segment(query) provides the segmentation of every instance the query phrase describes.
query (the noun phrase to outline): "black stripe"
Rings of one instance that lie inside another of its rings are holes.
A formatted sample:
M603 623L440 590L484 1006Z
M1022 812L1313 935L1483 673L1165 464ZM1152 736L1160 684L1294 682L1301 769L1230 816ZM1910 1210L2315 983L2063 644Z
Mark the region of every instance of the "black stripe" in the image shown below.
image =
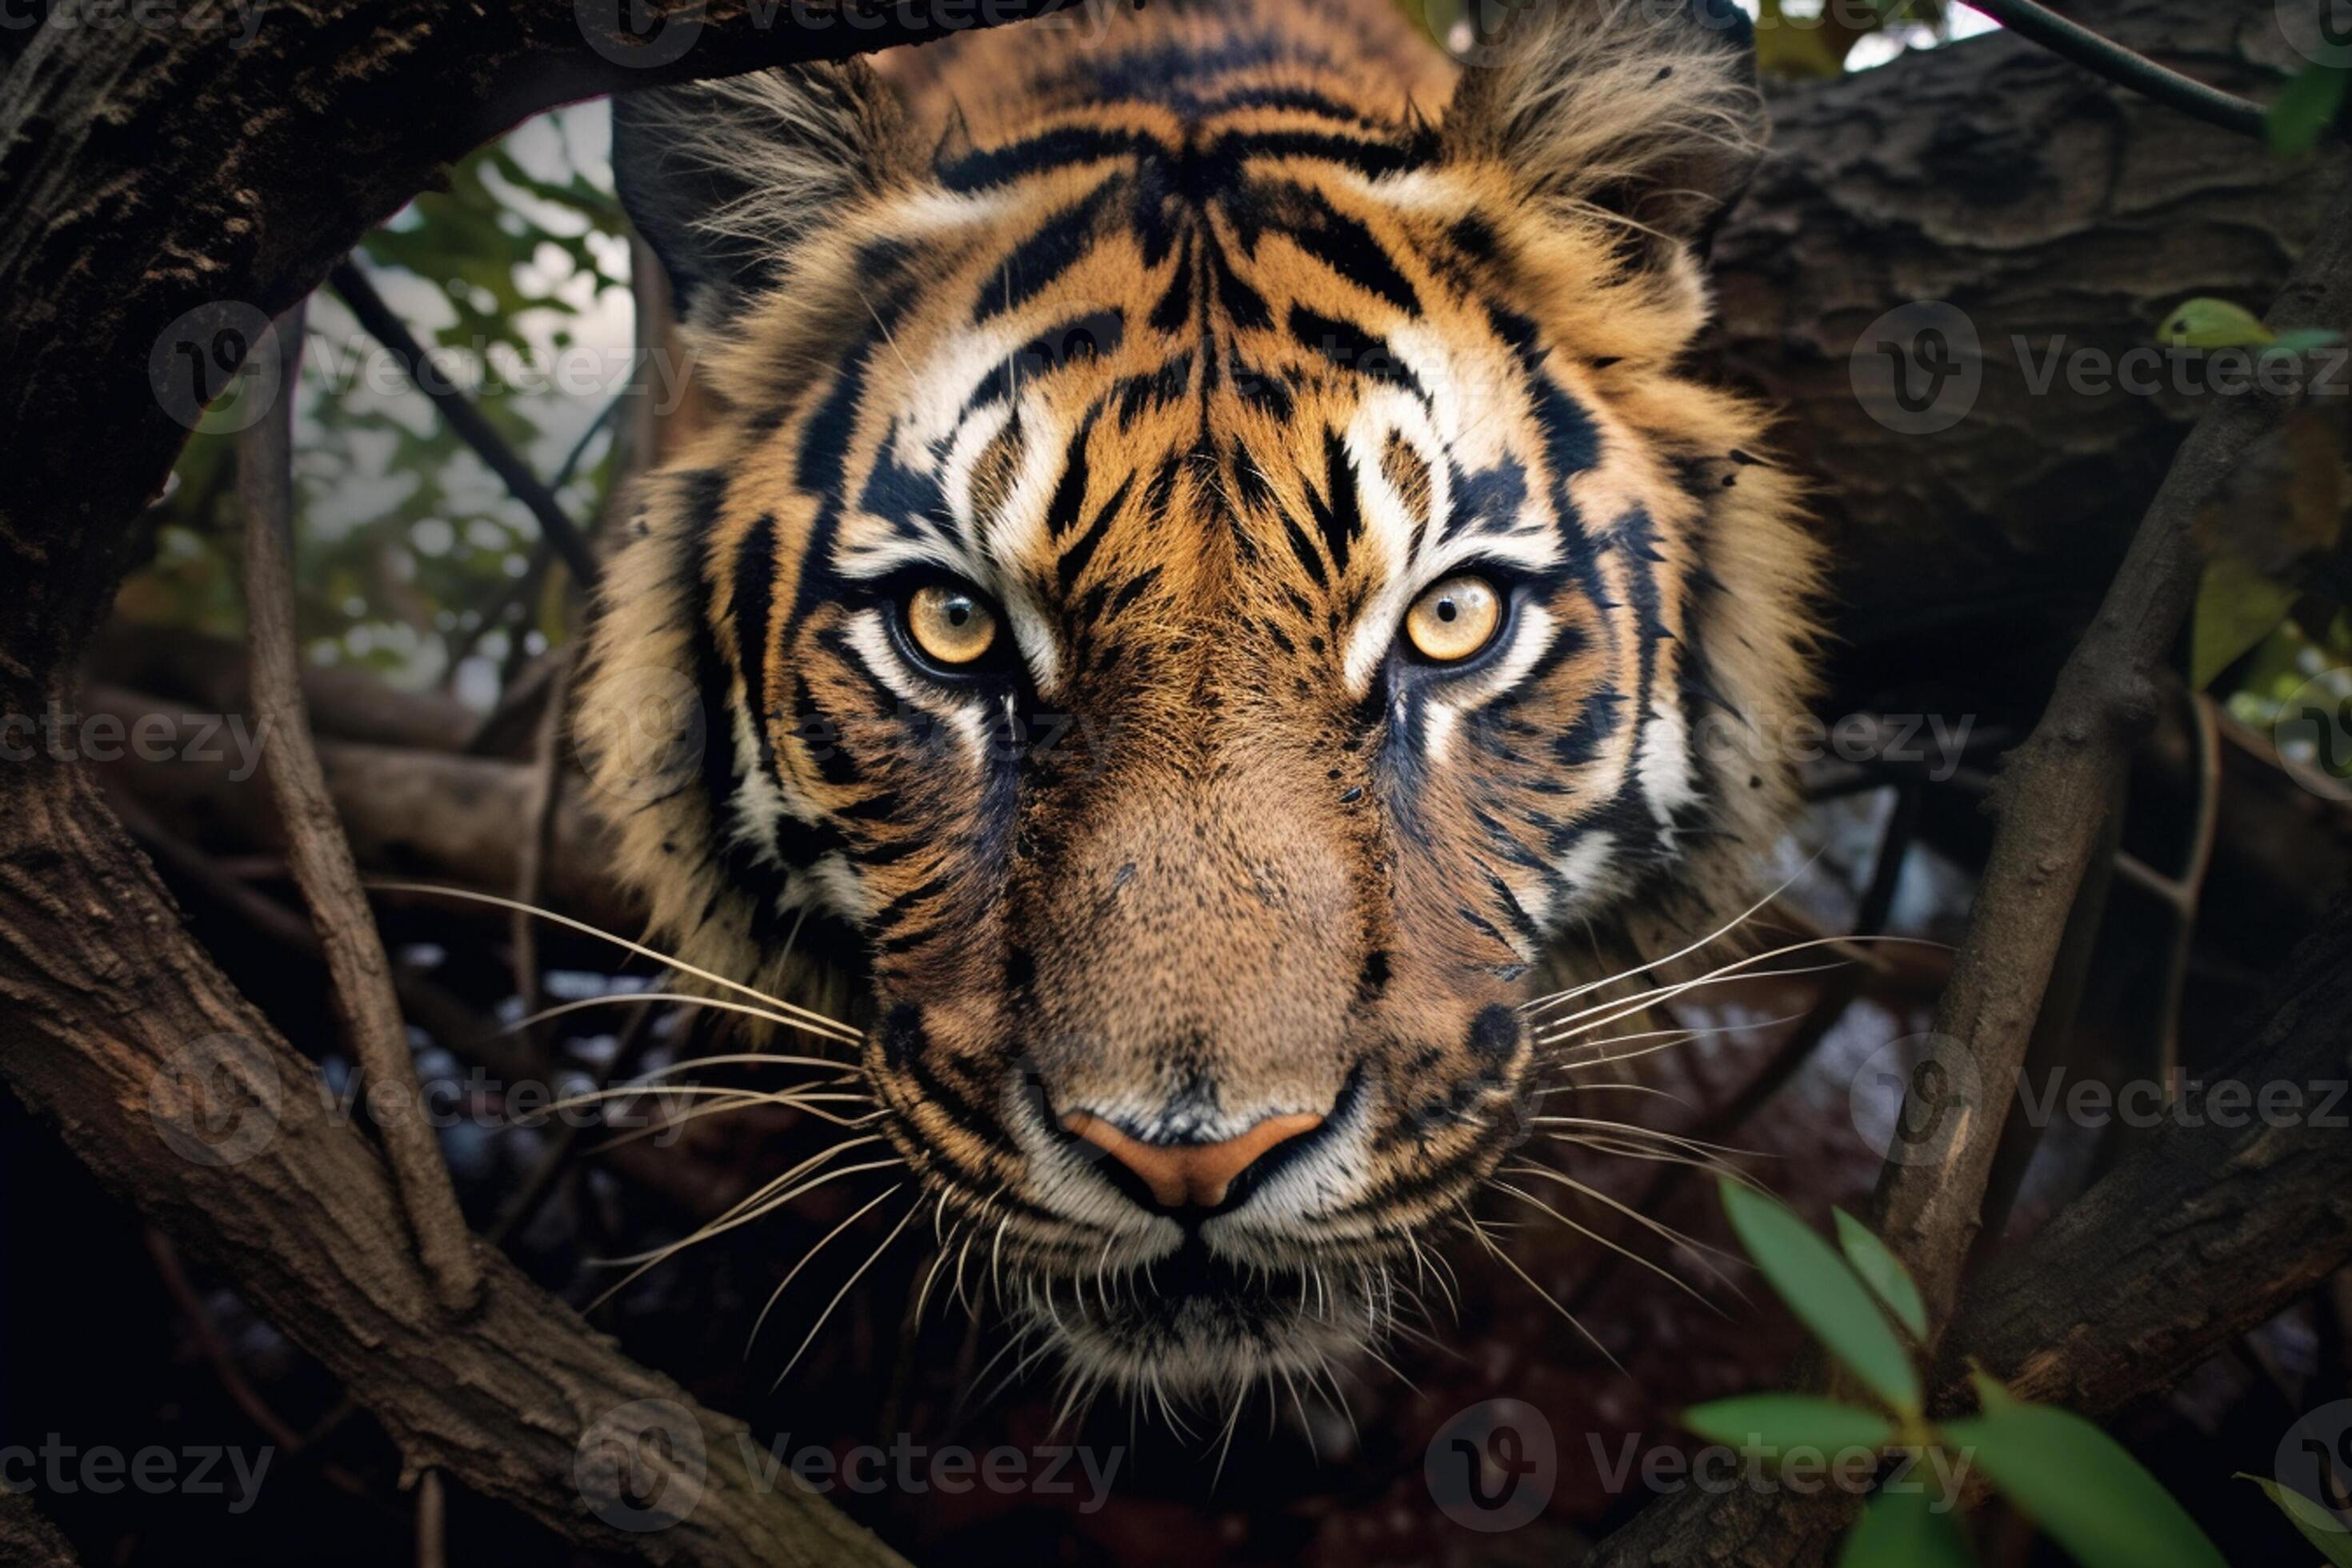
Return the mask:
M1061 592L1066 595L1087 565L1113 517L1124 504L1133 482L1131 473L1119 485L1099 510L1080 538L1063 552L1057 564L1057 579Z

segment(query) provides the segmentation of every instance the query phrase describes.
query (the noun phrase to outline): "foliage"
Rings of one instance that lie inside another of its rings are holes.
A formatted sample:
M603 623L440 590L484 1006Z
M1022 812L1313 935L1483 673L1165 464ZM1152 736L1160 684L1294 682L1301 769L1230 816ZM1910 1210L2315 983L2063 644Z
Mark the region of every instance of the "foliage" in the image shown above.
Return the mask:
M1978 1415L1933 1421L1926 1414L1921 1373L1896 1325L1916 1347L1924 1343L1927 1319L1916 1284L1885 1244L1853 1215L1835 1210L1838 1249L1778 1203L1726 1178L1718 1185L1734 1233L1768 1283L1812 1333L1885 1406L1882 1411L1808 1394L1759 1394L1714 1402L1685 1412L1684 1424L1695 1433L1769 1460L1797 1450L1826 1455L1859 1448L1909 1456L1900 1486L1891 1475L1879 1485L1842 1548L1840 1568L1963 1568L1975 1559L1957 1517L1958 1496L1938 1495L1923 1482L1922 1455L1934 1454L1936 1477L1964 1476L1972 1468L2087 1568L2221 1568L2222 1559L2204 1532L2134 1458L2094 1424L2063 1408L2020 1402L1994 1379L1977 1375Z
M434 356L436 368L472 396L496 429L557 486L559 500L576 520L593 518L608 479L612 444L598 416L626 369L628 246L596 133L602 116L575 110L549 115L478 151L364 242L356 255ZM366 666L409 683L455 677L454 657L475 644L489 660L506 659L562 635L561 601L530 567L537 524L325 291L311 305L297 412L300 505L298 625L314 658ZM159 514L155 558L126 584L118 608L133 623L190 626L225 636L239 635L232 435L197 435L184 450ZM485 621L504 612L509 626L482 635Z

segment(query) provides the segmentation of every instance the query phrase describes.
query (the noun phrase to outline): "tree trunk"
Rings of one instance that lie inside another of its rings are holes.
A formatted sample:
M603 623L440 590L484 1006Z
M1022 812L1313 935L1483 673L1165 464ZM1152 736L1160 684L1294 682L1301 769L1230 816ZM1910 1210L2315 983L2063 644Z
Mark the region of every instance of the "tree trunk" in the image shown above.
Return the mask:
M2063 637L2096 600L2201 400L2194 396L2074 392L2063 369L2041 395L2031 381L2054 346L2117 354L2154 343L2160 319L2185 297L2218 295L2261 312L2321 219L2314 169L2277 160L2262 143L2184 118L2004 33L1904 57L1874 71L1773 91L1774 152L1717 237L1714 254L1728 371L1788 409L1783 437L1799 467L1815 475L1838 565L1840 635L1886 661L1895 645L1919 644L1931 668L1949 669L1948 636L1956 620L2031 627L2055 617ZM1983 385L1968 415L1948 431L1907 436L1873 420L1855 395L1848 356L1866 327L1899 304L1949 300L1972 319L1982 349ZM2266 99L2302 60L2287 48L2268 0L2085 0L2063 8L2120 42L2227 89Z

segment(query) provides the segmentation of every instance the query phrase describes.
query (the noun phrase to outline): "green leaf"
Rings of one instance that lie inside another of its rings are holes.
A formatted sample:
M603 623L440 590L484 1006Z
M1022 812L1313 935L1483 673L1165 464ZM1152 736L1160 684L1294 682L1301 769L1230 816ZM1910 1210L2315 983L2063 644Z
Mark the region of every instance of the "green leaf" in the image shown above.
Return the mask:
M2231 302L2210 297L2198 297L2183 302L2158 327L2159 341L2170 346L2204 349L2269 344L2274 336L2252 312Z
M1916 1416L1922 1404L1919 1378L1895 1331L1865 1288L1831 1246L1779 1203L1721 1178L1721 1199L1735 1233L1766 1279L1803 1324L1869 1388L1900 1414Z
M2277 334L2271 344L2269 352L2288 354L2308 354L2335 347L2344 340L2342 331L2322 328L2299 328Z
M2297 596L2294 590L2273 582L2232 551L2221 550L2209 562L2201 581L2194 612L2191 644L2192 684L2195 689L2205 689L2231 664L2266 638L2287 618Z
M1971 1363L1969 1381L1978 1396L1980 1407L1987 1415L2016 1408L2021 1404L2004 1384Z
M2020 1404L1941 1426L1946 1446L1962 1450L1994 1485L2086 1568L2225 1568L2223 1558L2195 1521L2134 1458L2092 1422L2072 1412L2053 1406Z
M2266 136L2273 153L2283 157L2300 155L2315 146L2342 109L2346 93L2347 72L2341 68L2315 62L2292 79L2271 107L2266 117Z
M1841 1249L1853 1269L1916 1339L1924 1341L1927 1332L1925 1307L1916 1284L1902 1263L1873 1231L1842 1208L1832 1210Z
M2347 1532L2334 1515L2303 1494L2266 1478L2238 1471L2237 1477L2255 1483L2284 1514L2309 1542L2319 1550L2332 1568L2352 1568L2352 1532Z
M1718 1400L1685 1410L1682 1417L1684 1426L1701 1436L1744 1450L1812 1448L1827 1454L1857 1447L1877 1450L1893 1439L1893 1424L1876 1412L1815 1396L1768 1394Z
M1847 1536L1838 1559L1839 1568L1969 1568L1973 1557L1951 1511L1934 1512L1936 1499L1923 1488L1916 1490L1881 1491L1871 1499L1855 1527Z

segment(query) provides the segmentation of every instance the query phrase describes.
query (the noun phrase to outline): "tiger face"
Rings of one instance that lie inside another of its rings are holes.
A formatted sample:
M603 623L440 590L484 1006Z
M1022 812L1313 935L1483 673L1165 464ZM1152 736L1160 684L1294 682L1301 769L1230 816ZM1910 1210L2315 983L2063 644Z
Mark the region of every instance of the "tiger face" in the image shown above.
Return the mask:
M1396 1270L1458 1217L1527 1122L1540 1068L1522 1006L1567 951L1634 950L1721 907L1788 810L1785 770L1702 739L1709 716L1777 714L1803 697L1812 555L1749 406L1677 371L1706 313L1693 242L1744 169L1759 129L1736 11L1647 0L1559 0L1515 13L1463 73L1380 0L1266 3L1122 16L1093 49L1069 33L1013 26L866 65L811 67L621 100L614 156L625 196L686 306L709 417L675 460L647 480L607 581L584 704L629 707L651 685L683 693L694 736L605 793L657 931L691 963L781 995L825 979L855 1007L880 1132L919 1177L949 1247L980 1248L1013 1310L1053 1335L1080 1380L1179 1393L1305 1371L1378 1331Z

